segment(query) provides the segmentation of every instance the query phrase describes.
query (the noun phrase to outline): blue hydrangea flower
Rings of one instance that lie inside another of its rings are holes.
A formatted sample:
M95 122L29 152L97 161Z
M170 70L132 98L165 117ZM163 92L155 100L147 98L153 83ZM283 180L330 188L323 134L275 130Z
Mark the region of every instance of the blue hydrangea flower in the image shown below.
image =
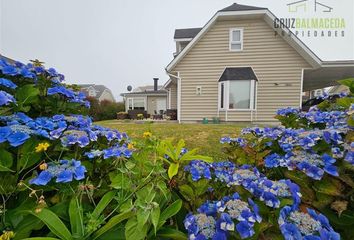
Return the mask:
M211 217L217 221L211 228L212 232L213 239L227 239L230 231L236 231L240 234L241 238L251 237L255 232L253 228L256 222L260 222L263 220L259 214L259 210L257 205L250 199L248 203L241 200L239 195L236 192L234 195L225 197L219 201L208 201L203 204L198 209L199 214L206 214L202 216ZM188 215L185 222L189 222L193 220L198 215ZM187 224L187 228L190 234L193 225ZM210 239L212 235L208 235L205 239ZM202 234L205 236L207 234Z
M22 145L26 140L30 138L30 135L24 132L13 132L15 133L11 133L7 138L11 146L16 147Z
M201 213L201 214L192 215L192 214L187 215L184 221L184 225L188 233L189 240L190 239L196 239L194 240L201 239L199 240L206 239L215 239L214 237L216 233L216 225L215 227L216 222L214 218L212 216L208 216L205 214Z
M344 160L351 164L354 165L354 151L348 151L347 154L346 154L344 159L346 159Z
M211 179L211 172L210 168L211 166L210 164L202 161L198 161L194 160L190 162L190 164L185 167L185 171L189 171L191 173L192 179L193 181L197 181L203 177L203 178L207 179Z
M8 136L12 133L11 128L9 127L0 127L0 143L2 143L6 141L7 141Z
M103 150L103 158L106 159L113 157L123 157L130 158L132 155L132 151L127 148L123 146L113 146L113 147L106 149Z
M8 66L4 66L1 70L4 75L14 76L18 74L18 71L16 67L11 65L6 65Z
M0 106L7 105L9 105L11 103L16 103L16 101L14 97L10 94L4 91L1 91L0 89Z
M13 89L17 88L17 85L15 84L10 80L4 78L0 78L0 85Z
M293 108L289 107L287 108L280 109L277 111L277 115L283 116L287 116L291 114L293 114L298 115L300 112L301 111L297 108Z
M59 183L65 183L72 182L74 178L76 180L81 180L85 178L85 175L86 169L83 165L82 166L80 161L77 161L73 159L74 160L61 160L57 163L52 162L47 164L47 169L42 171L37 177L30 180L29 182L30 184L39 185L46 185L54 178L56 178L56 182Z
M278 221L279 226L281 231L283 235L286 240L301 239L327 239L340 240L340 235L333 230L329 223L328 219L322 214L317 214L313 209L307 209L308 213L301 212L298 210L293 208L286 206L281 209Z

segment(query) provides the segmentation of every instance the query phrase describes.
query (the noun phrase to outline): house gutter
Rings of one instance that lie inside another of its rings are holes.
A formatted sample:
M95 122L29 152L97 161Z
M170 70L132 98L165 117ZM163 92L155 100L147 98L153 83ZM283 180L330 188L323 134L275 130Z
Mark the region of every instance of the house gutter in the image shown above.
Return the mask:
M178 123L181 123L181 116L180 118L181 114L180 110L181 108L181 79L179 75L179 72L177 72L177 75L173 75L173 74L167 71L167 69L165 69L167 74L171 77L176 78L177 80L177 117Z

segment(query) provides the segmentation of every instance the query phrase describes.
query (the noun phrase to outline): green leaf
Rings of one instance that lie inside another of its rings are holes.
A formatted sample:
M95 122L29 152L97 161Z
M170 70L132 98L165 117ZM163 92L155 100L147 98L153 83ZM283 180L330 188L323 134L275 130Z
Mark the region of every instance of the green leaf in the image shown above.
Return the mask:
M157 192L153 191L154 187L152 184L150 184L140 189L136 194L137 198L140 202L147 203L151 203L153 200Z
M210 185L208 180L206 179L200 179L200 180L195 182L193 181L192 183L195 189L195 195L198 196L199 196L205 193L208 189Z
M152 209L150 216L151 221L154 227L154 230L156 236L156 233L160 217L160 208L161 207L157 206L156 207Z
M125 234L126 240L140 240L145 239L146 233L147 235L148 225L144 225L142 229L138 228L138 222L136 218L130 218L127 222L125 226Z
M316 192L325 194L333 196L341 196L341 191L343 187L341 184L341 182L332 178L324 178L320 181L317 181L315 182L313 187L316 191Z
M179 185L179 189L181 193L187 200L192 201L195 197L194 191L193 190L189 185L185 184L180 186Z
M137 227L139 230L143 229L143 228L148 220L150 216L150 211L143 209L140 208L137 212Z
M27 141L22 145L19 148L19 159L17 163L17 171L20 171L21 168L25 169L34 165L40 162L42 154L41 153L37 153L34 151L36 146L37 146L40 141L33 139L30 140L32 141Z
M30 111L31 107L29 106L24 106L32 103L36 103L34 102L38 101L38 96L40 92L38 88L36 88L34 84L27 84L17 89L16 92L15 97L17 101L17 104L15 108L15 111L19 111L26 112Z
M25 104L30 103L34 101L36 96L39 95L40 92L38 88L36 88L34 84L28 84L21 87L16 90L15 98L16 98L18 103Z
M1 165L0 166L0 172L16 172L8 168Z
M179 167L179 163L171 163L168 169L168 175L171 180L175 175L177 175Z
M11 168L11 167L13 163L13 158L12 154L4 149L0 149L0 166L7 168Z
M58 216L51 211L47 209L43 208L39 213L35 213L31 211L29 212L33 215L37 217L42 221L43 221L45 225L49 228L51 232L61 239L66 240L71 240L73 239L69 231L65 225L58 217Z
M115 175L111 174L110 176L111 180L111 185L109 185L115 189L122 189L127 190L131 189L131 184L132 186L131 179L129 177L122 173L116 173Z
M124 212L114 216L102 227L93 234L93 238L91 239L95 240L96 239L105 233L109 231L113 228L118 224L127 219L130 218L136 214L132 211L128 211L130 212Z
M83 236L84 236L84 232L83 213L82 208L77 197L75 195L71 200L69 206L69 213L71 228L72 234L74 238L79 238Z
M26 238L30 235L33 230L37 230L43 227L44 226L43 222L39 219L31 215L28 215L23 218L23 219L16 227L14 231L16 233L14 239L15 240L21 240Z
M93 218L97 219L108 205L113 199L116 194L116 191L110 191L105 194L97 205L93 212L91 214Z
M158 225L158 229L170 218L179 212L182 206L182 200L178 199L170 205L163 211L162 212L160 216L159 224Z
M131 211L134 206L133 207L132 199L128 199L127 201L121 204L120 209L121 212L126 212Z
M162 228L158 231L157 235L158 237L167 238L165 239L182 240L187 240L187 239L186 235L182 232L179 231L175 229L169 228Z
M188 152L180 158L180 161L188 161L197 160L195 159L201 160L207 162L213 162L213 159L211 157L207 156L200 155L188 154Z
M159 181L156 186L162 193L166 199L168 198L167 193L168 195L169 191L164 181Z

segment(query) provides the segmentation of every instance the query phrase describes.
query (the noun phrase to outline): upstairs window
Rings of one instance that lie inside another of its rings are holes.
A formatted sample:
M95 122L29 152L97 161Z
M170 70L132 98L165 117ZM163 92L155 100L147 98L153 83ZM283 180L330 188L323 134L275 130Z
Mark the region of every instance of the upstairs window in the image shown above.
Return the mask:
M243 29L236 28L232 28L231 30L230 28L230 40L229 47L230 51L242 51L243 49Z

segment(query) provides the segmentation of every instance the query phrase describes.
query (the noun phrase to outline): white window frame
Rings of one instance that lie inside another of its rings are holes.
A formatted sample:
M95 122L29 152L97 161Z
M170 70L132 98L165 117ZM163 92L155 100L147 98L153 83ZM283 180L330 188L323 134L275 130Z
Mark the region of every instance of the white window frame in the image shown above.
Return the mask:
M253 79L249 80L231 80L219 82L218 107L219 111L252 111L256 110L256 105L257 81ZM229 94L230 86L230 82L232 82L233 81L249 81L251 82L250 91L250 108L246 109L230 109L229 106L229 98L230 92ZM222 109L221 107L221 85L224 84L224 105Z
M243 51L243 28L230 28L229 33L229 51L234 52L238 52ZM233 41L232 37L233 35L232 33L235 31L240 31L240 41ZM240 44L241 46L241 48L239 49L232 49L232 44Z
M127 98L127 110L132 110L136 109L134 107L134 99L135 99L137 98L135 98L129 97L131 98ZM147 101L145 97L138 97L137 99L142 100L143 98L144 102L144 111L147 110L147 106L146 105ZM129 104L130 100L132 104L132 109L129 109Z

